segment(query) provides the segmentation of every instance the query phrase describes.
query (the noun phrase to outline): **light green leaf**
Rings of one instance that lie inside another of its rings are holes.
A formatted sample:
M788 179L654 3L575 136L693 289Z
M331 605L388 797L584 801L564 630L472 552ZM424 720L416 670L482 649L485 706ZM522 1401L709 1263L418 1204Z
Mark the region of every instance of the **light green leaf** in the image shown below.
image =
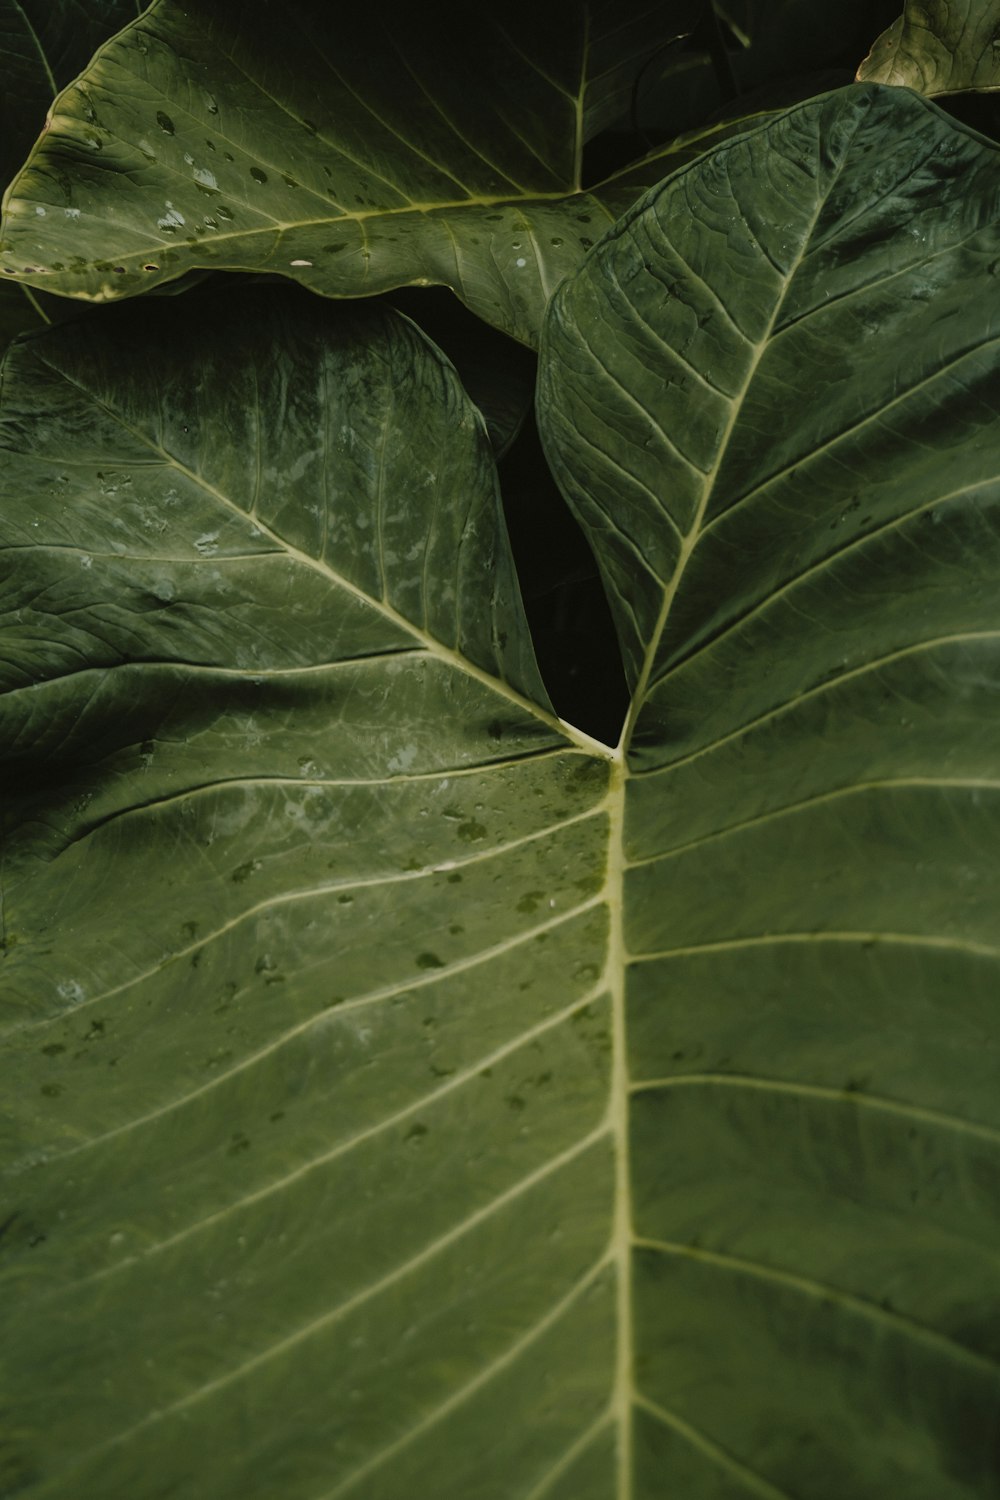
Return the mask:
M582 189L581 158L584 142L619 112L647 55L691 24L701 0L559 1L495 12L485 8L361 9L332 12L324 0L292 0L280 10L262 0L235 7L227 0L156 0L142 19L103 48L78 84L59 97L46 136L7 195L2 270L64 294L99 300L133 294L196 267L277 271L327 296L358 296L412 283L450 285L478 315L527 342L535 342L547 296L636 193Z
M553 464L599 556L633 680L624 843L625 1003L631 1090L638 1495L684 1494L972 1500L996 1492L995 1423L1000 1387L1000 1093L997 1076L1000 729L1000 426L995 398L1000 342L1000 165L997 150L912 95L866 88L811 102L680 172L633 209L554 299L541 349L540 423Z
M878 37L857 72L857 80L909 88L929 96L972 90L995 90L1000 88L1000 4L995 0L907 0L902 15Z
M619 615L636 693L622 748L610 753L555 720L538 681L505 542L486 432L446 363L406 320L256 288L183 319L180 304L125 307L15 345L4 366L0 425L7 507L0 738L6 781L2 1014L10 1079L0 1251L5 1309L3 1482L34 1500L126 1495L299 1500L660 1500L666 1487L689 1500L981 1500L995 1488L1000 1110L990 1049L997 1011L997 500L997 152L907 92L849 88L725 146L679 174L618 226L557 298L542 352L541 417L557 468L594 541Z

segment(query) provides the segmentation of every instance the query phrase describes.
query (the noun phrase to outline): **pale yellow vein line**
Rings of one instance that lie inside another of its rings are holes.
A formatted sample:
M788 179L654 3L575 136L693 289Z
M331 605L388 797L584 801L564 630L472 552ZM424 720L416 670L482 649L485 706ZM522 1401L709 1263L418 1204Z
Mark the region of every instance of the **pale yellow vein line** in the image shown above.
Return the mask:
M526 698L515 689L431 636L387 603L376 601L344 576L289 542L257 517L257 529L301 566L328 579L347 594L360 600L416 639L430 651L466 675L481 683L573 743L596 749L598 742L576 730ZM195 470L190 468L140 430L127 423L120 412L102 400L63 370L40 360L54 375L82 393L86 400L106 412L123 429L224 507L244 521L247 514L228 496ZM613 752L606 746L600 746L600 754L609 759Z
M709 844L786 817L791 817L835 801L872 792L917 789L935 790L946 789L1000 791L1000 780L980 778L913 776L906 777L874 779L832 789L774 809L729 825L663 851L629 862L629 868L639 868L667 860Z
M683 278L703 289L721 312L741 341L753 348L753 342L736 321L732 313L716 290L701 276L681 253L674 242L668 239L662 248L677 262ZM652 268L653 274L657 275L654 261ZM659 280L664 281L664 277L658 276ZM738 399L735 396L727 399Z
M326 1492L319 1500L334 1500L351 1490L429 1430L437 1425L514 1363L577 1304L583 1294L599 1278L607 1263L601 1259L585 1275L539 1319L498 1357L493 1360L419 1422L369 1459L332 1490Z
M47 325L52 325L52 319L48 316L35 295L30 286L25 283L21 283L21 289L30 305L41 320Z
M621 393L627 404L634 408L648 428L668 451L672 453L685 468L707 481L712 471L705 471L688 456L674 439L668 435L660 419L641 403L636 395L625 385L620 377L604 362L597 361L602 376ZM735 398L721 397L728 406ZM663 506L663 497L658 496L659 504ZM669 520L669 514L665 512Z
M907 1120L917 1120L931 1128L946 1130L980 1139L995 1146L1000 1144L1000 1130L944 1112L869 1093L864 1090L835 1089L823 1086L766 1078L746 1074L692 1073L662 1078L637 1080L631 1087L631 1094L661 1091L677 1087L702 1087L756 1091L771 1094L783 1094L793 1098L814 1099L839 1105L847 1104Z
M886 273L832 295L827 295L826 300L805 310L776 331L775 338L780 339L803 322L819 314L823 314L856 297L885 287L888 283L903 277L911 276L916 271L926 272L934 261L946 256L953 256L971 242L984 237L986 230L993 234L993 227L980 223L970 233L929 252L924 250L915 258ZM837 233L830 238L837 239L845 226L840 222ZM822 242L815 246L809 255L822 248Z
M845 441L856 439L857 435L873 424L881 427L887 414L906 405L910 400L928 392L937 383L947 378L955 379L955 373L961 366L982 356L985 351L1000 343L999 336L978 343L971 348L964 348L946 363L938 366L926 376L899 392L880 406L844 428L832 434L822 442L811 448L797 467L809 466L818 458L830 454ZM706 535L735 512L744 508L748 502L765 489L773 481L769 479L758 486L739 496L713 517L704 529Z
M35 683L27 682L6 691L5 697L29 691L36 696L65 683L92 677L105 682L112 673L150 673L163 670L178 673L185 678L201 675L223 679L227 678L246 679L255 685L262 685L269 680L325 673L333 674L345 668L357 671L368 666L391 667L406 660L436 660L435 654L423 648L401 645L397 647L386 647L365 656L287 667L262 667L244 668L191 662L178 658L153 658L114 662L104 665L87 665Z
M398 773L377 777L345 777L264 775L224 778L200 784L123 808L85 831L94 831L119 818L181 803L198 797L234 789L282 788L402 788L410 784L447 784L451 781L486 776L566 756L583 756L584 752L568 747L531 753L515 758L459 767L446 766L426 771ZM424 867L431 872L453 867L454 861ZM546 826L551 829L563 826L561 822ZM599 811L599 805L590 810ZM586 813L574 816L585 817Z
M391 991L376 992L319 1012L286 1031L242 1059L237 1064L214 1075L209 1081L155 1109L69 1148L60 1154L60 1159L80 1155L113 1139L128 1134L189 1105L193 1101L211 1093L236 1076L257 1066L268 1057L280 1051L298 1038L314 1030L335 1027L344 1015L376 1000L426 987L436 979L447 975L450 970L436 970L432 975ZM601 992L602 986L597 986L588 994L587 1002L576 1000L565 1014L592 1000ZM466 1073L457 1075L451 1086L476 1072L493 1059L485 1059ZM547 1020L538 1025L529 1035L544 1032L554 1022ZM420 1105L407 1106L400 1114L401 1119ZM438 1097L433 1094L425 1097L431 1099ZM440 1092L449 1092L449 1085Z
M637 1405L660 1423L674 1431L739 1482L751 1493L763 1500L797 1500L794 1496L778 1488L731 1455L727 1450L682 1418L641 1395L636 1398Z
M591 38L590 33L590 8L587 4L582 18L581 55L580 74L574 104L574 158L572 182L576 191L580 191L582 186L582 168L585 128L585 102L590 55Z
M603 992L599 984L554 1015L549 1016L479 1058L435 1089L350 1136L319 1156L301 1164L286 1174L161 1240L153 1243L103 1269L73 1282L74 1296L78 1288L114 1275L130 1266L162 1253L187 1239L269 1197L379 1136L402 1125L415 1114L428 1111L489 1068L503 1061L549 1031L556 1029L594 1001ZM76 1154L70 1150L64 1156Z
M860 1317L884 1326L900 1336L926 1346L937 1355L942 1354L950 1360L958 1360L995 1376L998 1369L996 1361L958 1342L928 1325L839 1287L746 1258L655 1238L637 1237L636 1247L678 1258L692 1260L774 1284L829 1305L837 1305Z
M424 879L445 869L454 869L458 865L446 861L417 871L404 871L392 876L350 880L278 895L247 908L214 931L171 954L169 958L105 991L81 1001L56 1015L22 1023L10 1029L10 1033L57 1023L69 1014L73 1016L128 990L173 964L240 927L249 919L276 908L323 897L339 890L356 890ZM417 977L342 1003L337 1009L343 1012L370 1005L458 973L473 969L600 904L602 897L598 895L544 922L469 956ZM491 857L540 838L561 824L492 851ZM487 856L467 857L465 864L478 862ZM598 814L590 813L578 815L575 821Z
M900 515L892 517L880 525L862 533L793 576L719 630L695 649L667 666L654 680L651 686L659 687L678 670L686 668L700 656L716 648L718 644L814 577L832 570L845 558L892 532L901 530L916 517L953 501L996 486L996 475L976 483L936 496ZM769 478L742 497L739 503L759 495L791 470L805 468L809 462L808 456Z
M358 168L370 177L382 183L400 198L407 200L407 195L398 184L380 172L372 160L354 156L341 141L317 133L317 138L342 160ZM213 43L219 57L224 59L267 99L273 103L277 110L298 125L303 125L302 119L265 87L259 78L253 77L233 55ZM251 152L237 142L238 149L252 158L263 162L277 172L282 170L281 165ZM186 110L196 129L203 122ZM211 126L214 134L220 138L231 139L223 136L216 123ZM166 104L173 104L175 108L181 108L177 100L165 100ZM316 189L309 189L317 197Z
M613 1412L605 1411L589 1424L577 1438L547 1470L541 1478L523 1498L523 1500L543 1500L557 1481L615 1420Z
M610 814L605 895L611 920L605 978L611 994L612 1069L609 1114L615 1153L615 1202L610 1252L616 1272L616 1353L612 1404L617 1427L616 1470L616 1500L631 1500L633 1489L633 1451L634 1343L631 1272L632 1220L631 1169L629 1139L629 1086L625 976L626 972L623 921L623 874L624 800L626 771L623 765L614 768L608 800Z
M839 690L842 685L908 658L940 647L1000 639L1000 631L994 630L960 632L932 637L870 660L833 678L797 693L792 697L732 730L666 765L633 772L634 776L650 775L671 770L691 762L745 736L765 724L828 692Z
M149 1414L127 1429L106 1440L83 1456L82 1461L90 1460L98 1454L121 1444L140 1431L199 1403L324 1331L426 1264L480 1225L596 1145L605 1135L603 1129L591 1133L519 1181L380 1278L332 1309L316 1317L214 1379L206 1382L176 1401ZM592 1281L606 1263L602 1258L588 1275ZM566 1298L547 1315L554 1322Z
M956 952L989 959L1000 959L1000 948L972 940L933 935L867 930L843 930L831 929L821 931L764 933L692 944L680 944L674 947L629 956L629 963L636 964L682 956L788 944L812 944L831 943L857 944L873 948L877 945L924 948L946 952Z
M622 285L613 261L608 256L602 264L602 269L621 294L621 300L616 309L617 316L630 318L661 350L685 372L693 376L706 391L726 402L731 399L730 393L711 382L701 370L684 358L677 348L671 345L651 322L643 316L633 297L626 293Z
M39 37L27 14L19 0L15 0L15 8L22 21L25 30L42 66L51 93L54 97L59 92L57 83L47 56L43 48Z
M628 484L633 485L647 495L657 508L663 506L663 499L645 482L623 464L621 460L597 445L581 431L574 431L573 438L578 445L590 449L602 465L611 469L614 476L621 476ZM614 531L624 539L639 564L662 584L662 580L652 567L639 544L623 528L620 517L614 518L608 513L601 518L606 528ZM661 518L666 521L679 542L683 543L683 536L671 514L664 506ZM611 481L616 484L620 482L616 478Z
M237 562L257 561L277 557L288 559L283 549L270 549L247 553L233 553L213 555L208 558L194 554L190 556L174 556L151 552L143 554L107 552L70 544L23 543L0 547L0 554L24 551L33 553L56 552L115 562L136 562L149 564L172 563L200 568L214 568L219 565ZM39 455L39 461L50 462L46 457L43 461ZM33 455L23 455L30 459Z
M649 640L645 656L619 743L623 750L628 744L645 699L659 646L688 564L704 533L704 523L715 485L737 424L743 404L766 352L773 331L777 324L788 291L826 200L817 189L816 202L811 222L804 228L796 254L783 277L766 325L755 342L747 341L750 346L750 356L740 385L729 400L729 414L718 438L715 457L710 469L704 473L701 494L690 526L684 537L671 582L665 591L660 611ZM723 305L717 294L712 292L719 304Z

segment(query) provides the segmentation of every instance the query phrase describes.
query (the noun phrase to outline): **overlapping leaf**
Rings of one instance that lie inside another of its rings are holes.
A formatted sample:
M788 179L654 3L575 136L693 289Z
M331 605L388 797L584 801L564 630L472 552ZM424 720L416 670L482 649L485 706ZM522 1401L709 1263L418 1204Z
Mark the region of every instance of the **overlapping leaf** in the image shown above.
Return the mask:
M1000 88L1000 9L994 0L907 0L903 13L877 40L858 69L857 80L911 88L928 96L971 90L995 90Z
M580 171L583 142L621 111L646 56L697 16L701 0L633 0L629 5L565 0L544 7L516 5L506 12L445 6L432 11L340 8L333 16L324 0L290 0L276 29L266 0L234 8L227 0L158 0L139 21L103 48L77 86L60 95L45 139L8 194L3 271L67 294L100 299L127 295L200 266L276 271L328 296L357 296L411 283L449 284L478 315L527 342L535 342L547 296L638 190L614 185L583 192ZM642 187L663 175L652 165Z
M0 0L0 185L7 186L43 127L47 111L56 93L80 73L97 47L119 28L135 18L142 7L133 0ZM67 311L53 299L31 293L27 287L0 285L0 353L16 333L43 326Z
M6 1052L19 1094L5 1131L5 1271L7 1487L54 1495L142 1492L148 1479L214 1496L246 1494L261 1471L287 1496L381 1492L404 1474L434 1476L444 1440L474 1461L501 1398L511 1415L501 1472L526 1488L608 1401L610 1320L606 1002L601 1000L606 763L570 742L545 708L511 571L485 433L449 368L398 314L364 314L255 290L186 325L162 305L102 318L100 335L69 328L13 350L4 373L3 446L6 492L2 744L6 785L3 996ZM164 352L154 367L144 338L152 331ZM595 1358L570 1372L581 1340Z
M1000 1389L1000 1095L994 1051L1000 989L998 695L1000 680L1000 426L995 399L1000 341L1000 168L996 150L911 95L864 88L810 103L677 175L629 214L555 299L542 351L542 434L604 571L634 682L624 845L624 926L634 1208L638 1495L682 1494L973 1500L997 1493L994 1436Z
M980 1500L995 1490L1000 1122L990 1047L996 1024L998 468L997 152L909 94L865 87L805 106L688 168L626 218L557 298L542 352L541 417L555 465L595 545L616 611L636 695L617 765L551 715L538 681L506 549L486 435L449 369L405 320L254 290L189 325L171 309L105 309L100 331L54 330L8 355L0 416L8 492L1 746L6 766L3 1036L17 1081L5 1148L3 1481L37 1500L149 1491L234 1498L265 1487L288 1500L409 1500L421 1493L500 1500L660 1500L665 1483L688 1498Z

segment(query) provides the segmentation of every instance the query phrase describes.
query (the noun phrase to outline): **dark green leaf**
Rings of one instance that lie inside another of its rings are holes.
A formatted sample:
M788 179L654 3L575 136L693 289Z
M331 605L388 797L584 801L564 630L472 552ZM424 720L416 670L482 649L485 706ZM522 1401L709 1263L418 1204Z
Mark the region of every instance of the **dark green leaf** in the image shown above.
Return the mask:
M997 1009L1000 420L996 414L1000 176L996 152L906 91L854 88L798 109L682 170L615 229L556 299L542 351L541 417L556 466L599 554L619 621L636 695L621 749L608 753L553 718L540 687L514 582L486 434L451 368L405 319L257 288L181 315L195 300L121 308L15 345L3 370L5 692L0 713L6 788L3 1001L7 1069L3 1235L5 1486L39 1499L277 1494L284 1500L661 1500L666 1488L688 1500L984 1500L997 1494L1000 1104L991 1052Z
M1000 166L997 151L909 93L861 88L809 103L679 173L627 215L553 301L541 352L540 419L550 454L604 569L634 687L624 841L625 998L632 1104L637 1495L731 1496L977 1500L998 1494L995 1436L1000 1384L1000 1102L994 1046L998 1009L1000 642L1000 360Z
M45 125L47 110L55 95L81 72L102 42L141 13L142 5L135 0L0 0L0 182L7 184Z
M688 25L701 0L592 0L516 6L496 14L485 8L396 9L390 19L376 8L331 11L325 0L289 0L275 25L275 8L264 0L235 7L229 0L156 0L142 19L104 47L76 86L59 96L50 127L8 196L3 270L66 294L99 300L133 294L196 266L276 271L328 296L358 296L412 283L450 285L477 314L526 342L535 342L547 296L630 199L583 190L580 171L583 142L619 112L647 55Z

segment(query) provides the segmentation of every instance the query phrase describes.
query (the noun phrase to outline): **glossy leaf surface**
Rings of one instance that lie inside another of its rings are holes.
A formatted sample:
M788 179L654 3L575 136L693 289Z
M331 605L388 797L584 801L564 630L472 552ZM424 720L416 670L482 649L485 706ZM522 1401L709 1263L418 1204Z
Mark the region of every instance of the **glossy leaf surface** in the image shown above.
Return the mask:
M480 316L529 343L535 341L547 297L636 193L613 185L584 192L580 174L583 143L619 113L648 54L692 23L699 0L634 0L628 5L567 0L544 7L516 5L504 13L449 6L427 11L331 10L324 0L289 0L277 31L266 0L234 8L227 0L157 0L139 22L104 47L77 86L60 96L46 138L8 193L2 267L6 272L70 295L101 299L133 294L199 266L276 271L328 296L359 296L413 283L449 285ZM453 45L457 25L464 41L460 56ZM642 187L663 176L653 166Z
M655 1497L665 1474L683 1495L976 1497L997 1494L1000 1112L996 1057L1000 803L997 737L1000 422L996 413L1000 178L996 150L911 95L859 88L808 104L678 174L626 216L555 299L541 353L541 419L551 458L601 560L634 686L624 840L625 1024L631 1080L638 1494Z
M103 310L100 329L57 329L12 349L4 369L0 433L7 490L0 744L6 781L2 1017L11 1075L2 1246L6 1488L42 1500L158 1491L228 1500L260 1488L293 1500L512 1500L712 1500L977 1499L996 1493L999 1117L991 1044L996 1031L998 506L996 150L905 92L856 87L796 110L680 172L620 223L555 300L541 355L540 417L554 464L603 563L635 693L623 747L609 754L554 719L537 676L511 567L486 431L447 364L407 321L254 287L187 323L175 304Z
M145 1478L214 1496L243 1494L259 1469L286 1495L385 1493L439 1466L441 1441L457 1440L472 1465L500 1398L512 1416L502 1482L528 1484L606 1406L612 1369L607 1008L602 992L607 766L563 735L544 706L511 570L486 434L449 368L406 321L254 290L187 326L170 306L122 311L101 334L66 329L12 350L4 377L4 469L19 501L6 538L4 749L7 786L2 1013L20 1097L6 1130L8 1354L34 1377L6 1390L9 1484L43 1494L140 1492ZM165 359L150 367L139 331L159 333ZM245 1412L282 1412L245 1441ZM595 1358L570 1377L570 1352L582 1341Z

